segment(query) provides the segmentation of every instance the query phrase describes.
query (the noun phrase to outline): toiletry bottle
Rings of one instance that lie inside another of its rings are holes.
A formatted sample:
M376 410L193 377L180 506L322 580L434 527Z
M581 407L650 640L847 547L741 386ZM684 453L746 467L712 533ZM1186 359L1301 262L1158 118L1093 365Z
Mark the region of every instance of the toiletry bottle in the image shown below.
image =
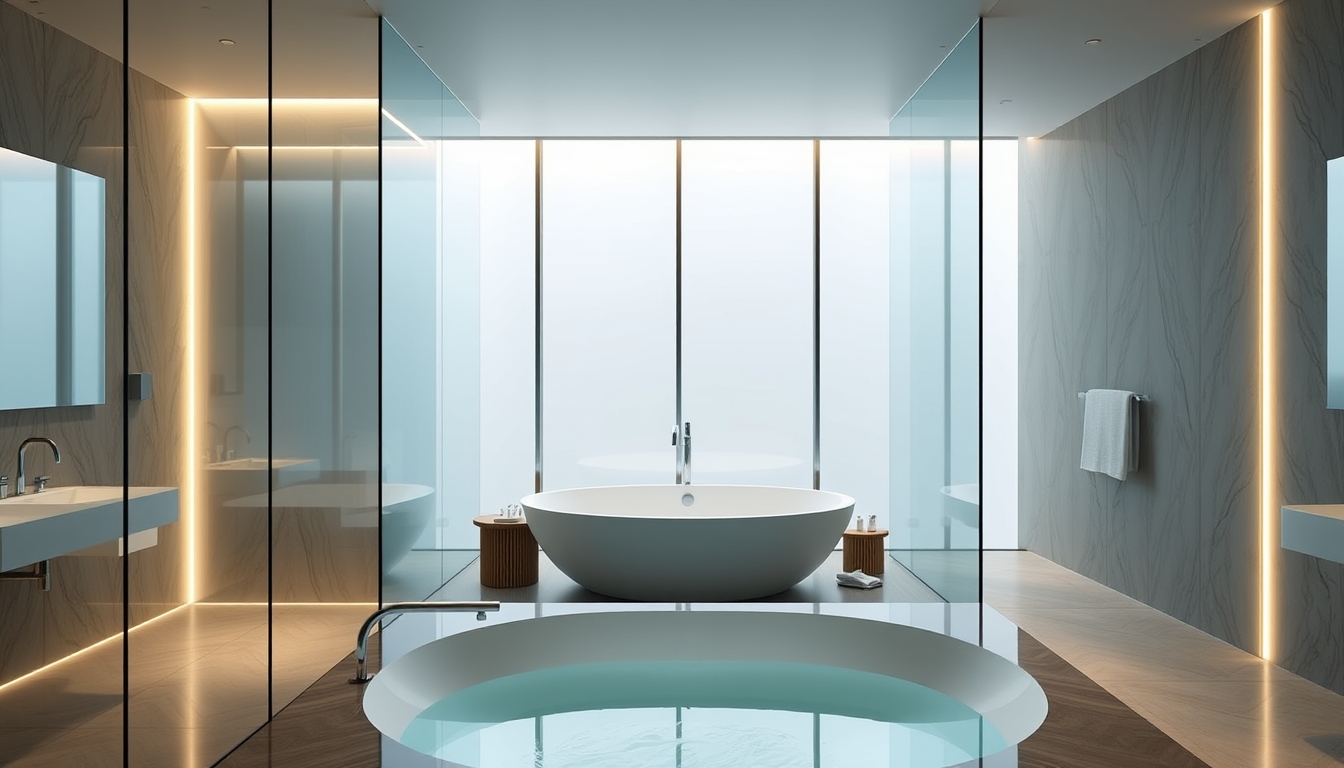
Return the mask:
M875 532L878 530L877 525L876 518L876 514L870 515L868 523L868 530L871 532Z
M856 530L859 532L864 532L865 528L864 519L862 515L858 515L856 519Z

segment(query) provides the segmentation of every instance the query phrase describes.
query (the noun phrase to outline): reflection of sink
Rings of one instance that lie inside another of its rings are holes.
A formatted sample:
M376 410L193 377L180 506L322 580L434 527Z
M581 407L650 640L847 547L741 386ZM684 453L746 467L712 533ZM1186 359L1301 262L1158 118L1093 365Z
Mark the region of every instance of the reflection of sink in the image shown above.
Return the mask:
M0 499L0 571L10 570L121 539L123 535L123 489L119 486L74 486ZM178 490L173 488L133 487L129 489L129 534L138 534L178 520Z
M222 470L226 471L233 470L266 470L268 465L273 466L275 470L281 470L311 465L314 471L317 467L317 461L313 459L286 459L280 458L272 460L264 458L242 458L219 462L206 465L207 470Z
M270 487L280 488L319 479L319 462L315 459L293 458L277 458L269 460L265 457L250 457L205 464L209 493L215 499L228 500L263 492ZM268 467L274 482L268 482Z

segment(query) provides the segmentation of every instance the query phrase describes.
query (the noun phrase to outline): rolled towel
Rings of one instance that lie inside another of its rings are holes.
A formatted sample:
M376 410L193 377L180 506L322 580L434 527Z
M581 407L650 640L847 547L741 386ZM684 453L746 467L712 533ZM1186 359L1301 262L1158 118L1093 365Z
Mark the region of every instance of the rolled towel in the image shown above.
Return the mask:
M882 586L882 580L875 576L868 575L860 570L847 573L841 573L837 574L837 585L862 589L870 589Z

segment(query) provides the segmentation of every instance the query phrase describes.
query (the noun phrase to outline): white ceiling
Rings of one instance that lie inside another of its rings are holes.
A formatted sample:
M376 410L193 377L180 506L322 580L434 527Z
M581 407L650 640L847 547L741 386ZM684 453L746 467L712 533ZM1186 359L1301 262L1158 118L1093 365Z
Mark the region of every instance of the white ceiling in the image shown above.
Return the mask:
M887 135L887 122L980 14L984 14L986 134L1004 136L1041 136L1247 20L1279 0L569 0L373 0L481 122L483 136ZM131 66L191 97L265 96L267 87L266 0L131 0ZM276 0L274 85L276 96L367 97L376 94L376 14L361 0ZM120 3L98 0L8 0L14 5L120 59ZM1096 37L1103 44L1085 47L1083 40Z
M1173 63L1274 5L1281 0L999 0L987 15L985 23L984 111L987 136L1041 136ZM1086 46L1085 39L1101 38L1101 45Z

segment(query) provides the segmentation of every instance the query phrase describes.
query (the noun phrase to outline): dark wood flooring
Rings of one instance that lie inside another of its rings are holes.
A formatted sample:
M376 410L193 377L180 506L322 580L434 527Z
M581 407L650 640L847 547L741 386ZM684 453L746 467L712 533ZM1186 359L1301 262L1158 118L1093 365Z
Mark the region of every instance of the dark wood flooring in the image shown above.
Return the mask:
M1049 701L1049 715L1040 729L1018 747L1018 768L1206 768L1206 764L1025 632L1019 631L1019 663L1041 683ZM323 677L269 723L217 764L217 768L381 768L381 737L363 716L360 701L362 688L346 682L353 672L353 655ZM370 646L370 669L376 671L379 653L376 635Z

